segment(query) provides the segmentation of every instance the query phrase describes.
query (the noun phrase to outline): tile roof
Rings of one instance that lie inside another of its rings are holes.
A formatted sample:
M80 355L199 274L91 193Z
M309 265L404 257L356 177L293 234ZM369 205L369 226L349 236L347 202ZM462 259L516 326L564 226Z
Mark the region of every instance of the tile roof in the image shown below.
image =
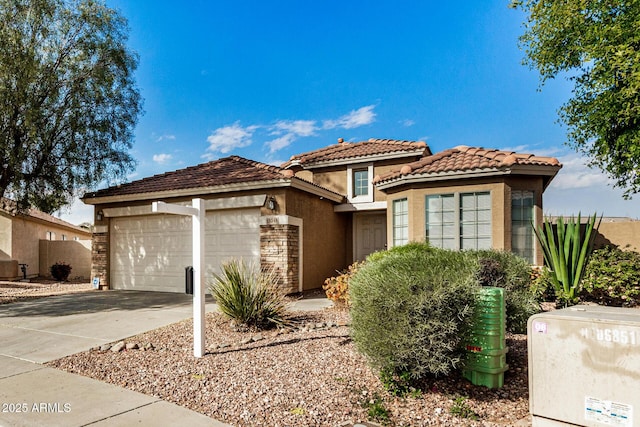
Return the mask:
M237 156L231 156L206 163L174 171L111 187L86 194L84 199L101 197L131 195L135 194L176 190L192 189L225 185L287 179L293 176L292 171L287 171L278 167L250 160Z
M68 228L80 233L84 233L88 236L91 236L91 231L90 230L68 222L36 209L29 209L25 212L16 212L16 206L17 206L15 201L4 197L2 197L0 201L0 211L4 212L9 215L17 217L29 217L54 224L59 225L57 226Z
M459 146L435 154L405 165L401 168L380 176L375 176L374 183L378 184L399 179L403 177L419 175L435 175L456 172L474 172L486 170L503 170L519 166L526 166L555 167L559 170L562 166L556 158L538 156L507 151L463 146Z
M282 167L286 168L296 164L305 165L311 165L321 163L371 157L371 156L399 154L402 153L420 155L425 155L432 154L427 144L422 141L413 141L372 138L366 141L351 143L339 139L338 143L316 150L292 156L289 161L283 164Z

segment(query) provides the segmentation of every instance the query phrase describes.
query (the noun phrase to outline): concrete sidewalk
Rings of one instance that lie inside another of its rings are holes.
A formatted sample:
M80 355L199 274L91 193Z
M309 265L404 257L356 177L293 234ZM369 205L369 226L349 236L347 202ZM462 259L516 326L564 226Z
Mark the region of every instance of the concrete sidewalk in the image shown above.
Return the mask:
M85 377L46 367L40 364L104 344L113 342L192 317L192 296L177 294L125 291L96 292L62 295L0 306L0 426L110 426L149 425L228 426L206 416L160 399ZM300 299L291 306L292 310L317 310L332 305L326 298ZM207 299L206 311L216 310L212 300Z
M124 291L95 292L61 295L4 305L0 305L0 426L76 426L95 425L99 426L162 425L222 426L226 425L203 415L153 397L88 378L47 367L40 364L104 344L113 342L192 317L192 296L177 294ZM215 310L215 303L208 299L207 311Z

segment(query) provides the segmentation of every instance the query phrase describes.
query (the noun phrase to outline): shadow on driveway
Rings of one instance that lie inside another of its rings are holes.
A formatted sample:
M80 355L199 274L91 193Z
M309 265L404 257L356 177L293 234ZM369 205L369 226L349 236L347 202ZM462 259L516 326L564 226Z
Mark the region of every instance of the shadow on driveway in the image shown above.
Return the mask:
M52 296L0 305L0 319L7 318L29 316L43 316L52 317L114 311L155 310L172 309L179 307L191 306L193 301L192 295L178 293L112 290L108 291L94 291ZM207 294L205 303L214 303L213 298Z

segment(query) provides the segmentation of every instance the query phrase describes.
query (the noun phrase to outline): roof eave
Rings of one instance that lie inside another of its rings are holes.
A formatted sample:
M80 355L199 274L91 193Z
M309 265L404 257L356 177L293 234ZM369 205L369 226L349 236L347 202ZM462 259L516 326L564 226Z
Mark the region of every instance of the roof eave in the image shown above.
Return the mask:
M513 175L534 175L548 177L545 188L557 173L562 165L557 166L523 165L514 165L508 168L501 168L479 169L468 171L451 171L439 173L420 174L402 175L374 185L380 190L384 190L407 184L448 180L460 179L481 178L494 176Z
M306 163L297 160L295 164L297 166L301 166L305 169L314 169L332 166L338 166L361 163L376 161L391 160L401 158L405 158L418 156L422 156L426 149L424 148L420 148L409 152L405 151L372 155L360 156L342 159ZM286 166L287 169L295 165L293 162Z
M221 185L204 187L198 187L175 190L159 191L121 195L89 197L84 197L81 199L85 204L92 205L149 200L160 200L170 198L194 196L198 196L206 194L226 193L240 191L261 190L271 188L293 187L340 203L343 199L343 196L298 178L297 177L280 179L239 183Z

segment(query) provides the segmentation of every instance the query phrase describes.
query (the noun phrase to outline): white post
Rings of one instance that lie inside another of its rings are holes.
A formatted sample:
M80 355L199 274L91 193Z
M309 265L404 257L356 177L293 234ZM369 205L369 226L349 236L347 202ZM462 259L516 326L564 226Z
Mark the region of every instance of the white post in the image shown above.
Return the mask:
M194 350L194 356L199 358L204 356L205 348L205 299L204 278L205 258L204 254L205 238L205 208L203 199L197 198L192 200L192 207L197 210L197 214L193 215L193 263L194 275L193 306Z
M204 356L205 346L205 292L204 288L205 248L205 221L206 213L204 199L196 198L192 200L192 207L169 204L160 201L152 202L152 212L157 213L167 213L179 215L186 215L192 217L192 224L193 242L192 249L194 276L193 313L194 347L194 356L199 358Z

